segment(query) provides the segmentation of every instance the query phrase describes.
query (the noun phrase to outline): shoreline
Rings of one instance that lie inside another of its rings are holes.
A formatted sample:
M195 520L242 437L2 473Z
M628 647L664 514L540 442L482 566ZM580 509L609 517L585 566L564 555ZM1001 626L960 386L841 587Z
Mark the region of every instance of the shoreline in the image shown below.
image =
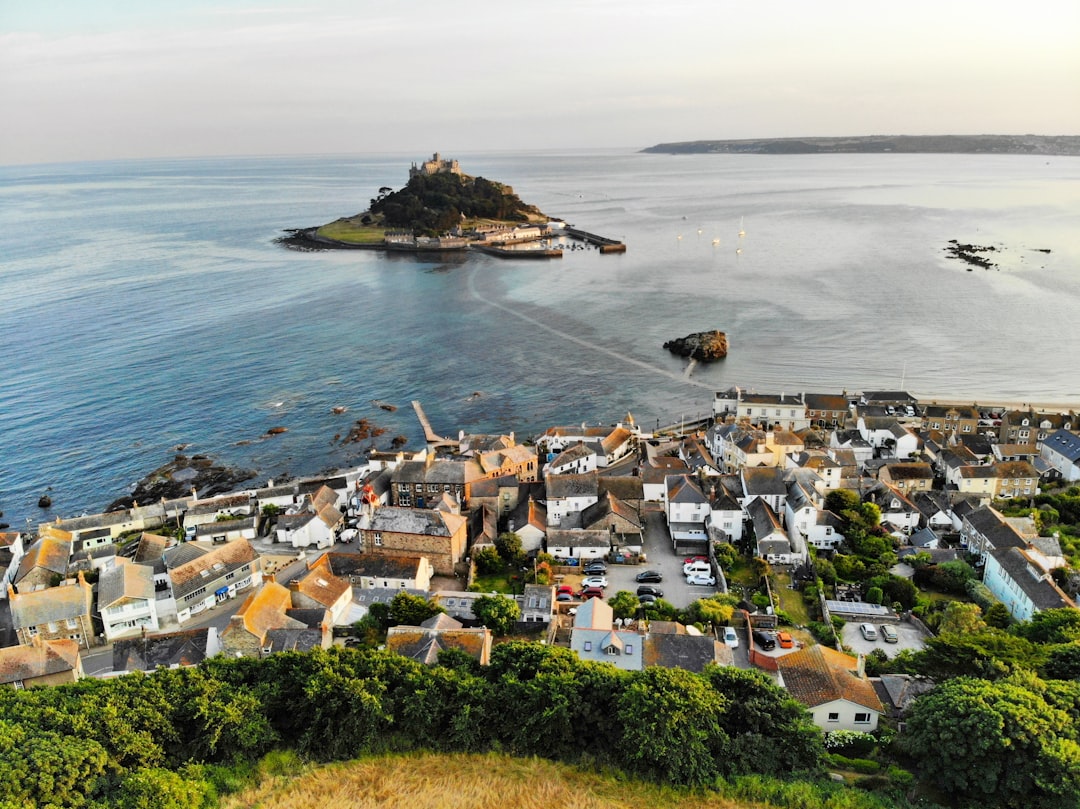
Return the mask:
M1039 402L1028 400L1004 399L988 398L982 401L978 398L964 399L953 397L944 397L922 396L914 392L909 393L917 399L920 407L928 405L959 406L975 406L981 409L1024 410L1032 410L1042 412L1064 413L1080 411L1080 400L1069 402Z

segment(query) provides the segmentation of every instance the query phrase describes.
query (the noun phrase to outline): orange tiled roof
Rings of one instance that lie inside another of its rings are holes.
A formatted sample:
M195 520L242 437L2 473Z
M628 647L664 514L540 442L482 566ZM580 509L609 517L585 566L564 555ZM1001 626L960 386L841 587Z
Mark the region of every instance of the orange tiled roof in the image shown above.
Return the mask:
M78 666L80 649L78 642L73 640L41 640L36 638L34 644L27 646L16 646L0 649L0 682L5 684L73 670Z
M836 700L843 699L883 714L884 709L871 684L856 674L858 664L856 659L826 647L815 645L776 659L786 687L795 698L810 708Z

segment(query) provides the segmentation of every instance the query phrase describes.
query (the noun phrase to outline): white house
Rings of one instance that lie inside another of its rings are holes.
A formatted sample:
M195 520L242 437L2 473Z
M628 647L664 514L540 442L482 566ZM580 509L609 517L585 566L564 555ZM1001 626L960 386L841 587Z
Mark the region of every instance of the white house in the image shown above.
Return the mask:
M673 541L677 544L681 541L703 541L707 539L706 522L711 513L711 505L709 500L695 481L687 475L669 475L666 479L665 504L665 514Z
M595 449L583 443L570 446L557 455L553 460L544 467L544 475L550 475L579 474L593 472L597 469L597 453Z
M547 536L547 552L558 559L574 558L582 560L603 559L611 549L611 533L606 530L572 529L549 529Z
M0 598L7 598L7 585L13 583L21 561L25 553L21 532L6 532L0 532Z
M1016 620L1029 621L1035 613L1043 610L1068 607L1075 608L1076 604L1056 585L1050 575L1043 571L1025 548L1008 547L998 550L992 550L987 554L983 580L988 589L1005 605Z
M1061 474L1063 480L1067 482L1074 482L1080 480L1080 436L1067 430L1059 429L1045 438L1042 443L1040 453L1041 457Z
M278 517L277 528L278 541L290 544L295 548L301 548L313 546L320 549L332 547L344 523L344 518L337 506L338 496L335 491L324 485L317 491L311 494L300 509Z
M709 500L710 512L708 518L708 527L715 534L721 531L728 542L737 543L743 538L744 514L741 504L728 490L722 483L712 488Z
M751 520L755 534L757 555L774 564L800 564L805 558L806 551L801 536L790 538L784 529L778 516L764 499L754 499L747 507L747 513Z
M159 629L154 580L154 572L152 567L136 564L121 557L117 559L117 565L101 572L98 584L98 608L107 640L111 642L115 639L139 634L144 630L153 632Z
M218 544L233 541L240 539L253 540L257 538L256 515L238 519L216 521L197 525L193 539L204 541L210 541Z
M582 511L599 500L599 489L596 471L587 473L568 475L549 475L546 480L547 513L549 525L557 525L569 513Z
M826 511L818 507L812 494L800 482L794 481L789 485L785 506L785 524L793 548L808 544L820 550L834 550L845 538L838 530L839 520L832 512Z
M876 729L884 708L871 683L863 675L861 661L821 645L814 645L777 658L780 684L788 690L793 697L808 708L815 724L823 731L844 730L871 732Z

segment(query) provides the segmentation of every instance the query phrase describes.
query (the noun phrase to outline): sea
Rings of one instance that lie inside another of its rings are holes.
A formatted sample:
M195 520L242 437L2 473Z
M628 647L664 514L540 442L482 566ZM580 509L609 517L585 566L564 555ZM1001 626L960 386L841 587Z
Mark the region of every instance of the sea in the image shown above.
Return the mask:
M401 154L151 160L0 167L0 519L15 529L102 509L179 450L255 471L255 483L359 465L371 447L423 447L424 436L410 403L419 400L438 433L510 433L524 441L554 425L632 420L647 429L705 416L716 391L734 387L774 393L907 389L921 398L1080 404L1080 157L956 155L665 155L613 150L454 154L465 172L510 184L522 199L580 228L626 242L621 256L581 248L549 261L456 254L413 256L367 251L295 252L274 243L284 229L320 224L365 210L379 188L404 186L409 166L428 155ZM727 332L731 353L713 364L690 363L663 350L668 339L715 328ZM949 240L989 247L990 270L948 257ZM341 440L359 418L385 432L372 440L348 444Z

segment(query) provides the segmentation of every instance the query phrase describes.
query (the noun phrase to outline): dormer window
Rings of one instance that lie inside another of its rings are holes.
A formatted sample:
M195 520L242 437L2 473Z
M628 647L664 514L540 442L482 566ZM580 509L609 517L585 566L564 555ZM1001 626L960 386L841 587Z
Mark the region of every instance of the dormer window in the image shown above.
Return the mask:
M1021 421L1021 426L1029 426L1029 419L1026 418Z

